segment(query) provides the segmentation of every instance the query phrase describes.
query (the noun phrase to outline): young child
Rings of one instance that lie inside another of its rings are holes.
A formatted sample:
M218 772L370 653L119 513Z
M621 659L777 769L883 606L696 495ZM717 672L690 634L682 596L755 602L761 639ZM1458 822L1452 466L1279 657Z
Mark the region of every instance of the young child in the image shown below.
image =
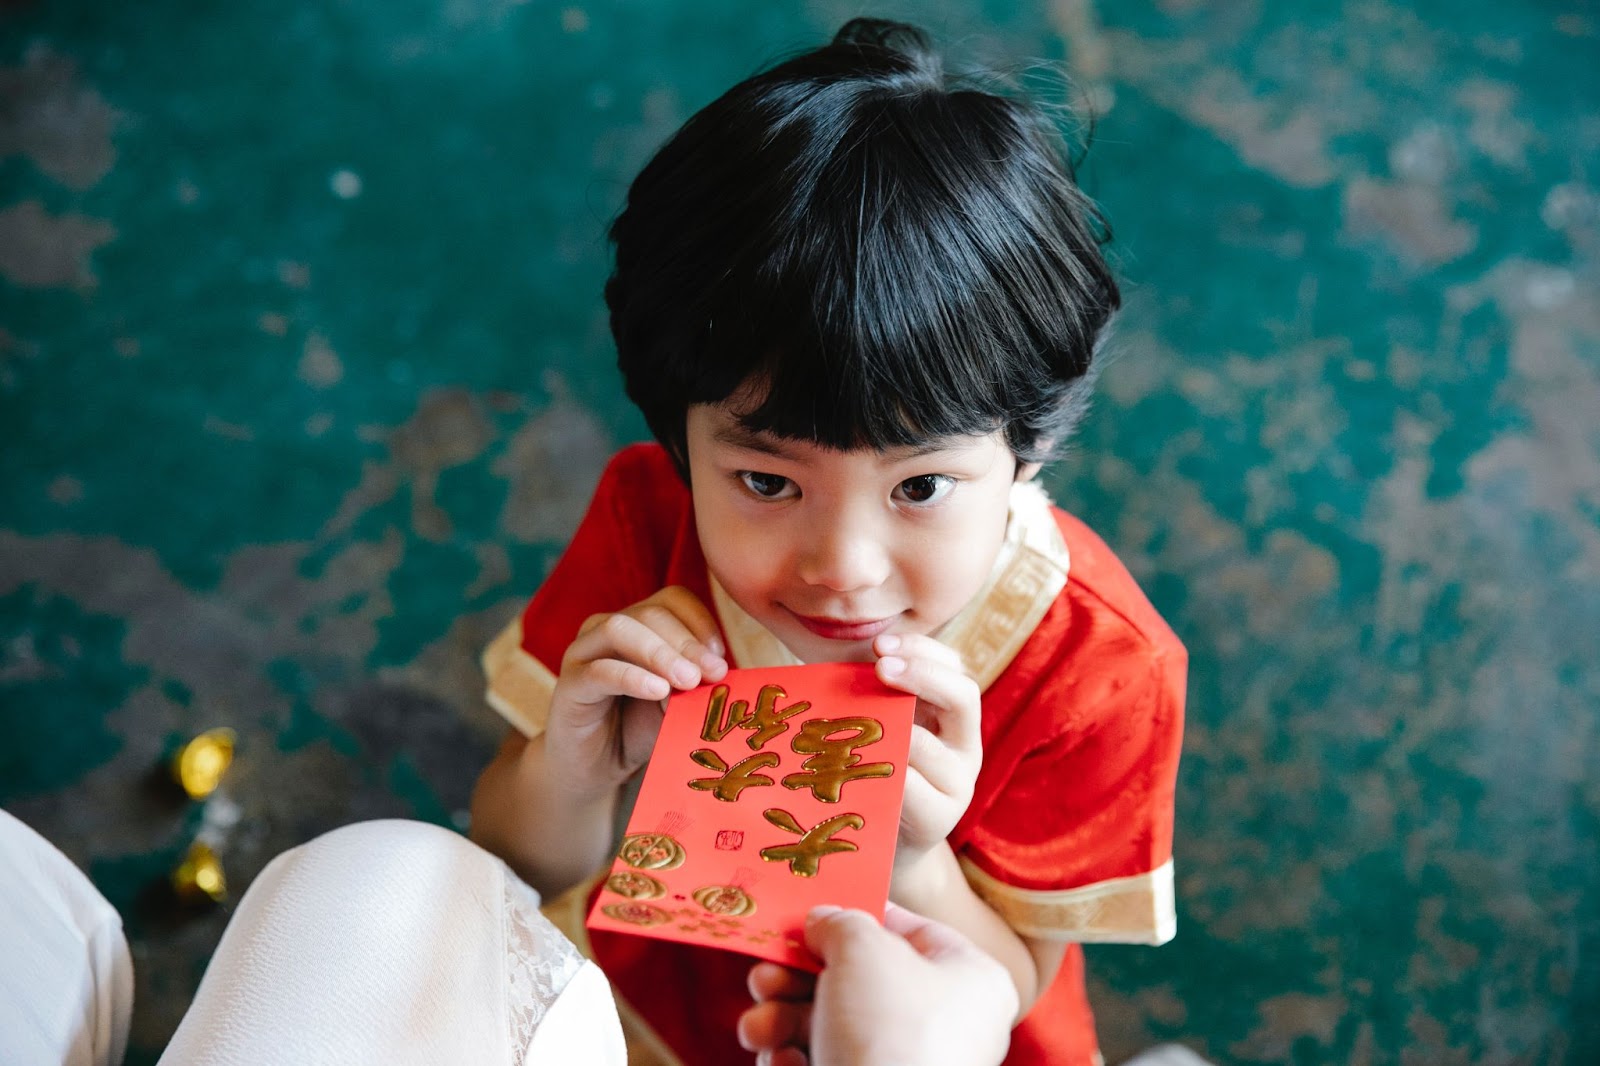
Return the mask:
M1022 1004L1007 1063L1087 1064L1097 1057L1080 942L1162 943L1174 934L1171 828L1187 655L1108 548L1078 520L1052 507L1031 479L1070 435L1090 393L1097 344L1120 295L1099 249L1099 216L1075 185L1057 133L1033 107L1006 96L949 86L924 34L905 25L855 19L830 44L742 82L691 118L639 175L611 232L617 260L605 293L625 384L660 443L627 447L612 461L568 550L523 614L486 652L490 700L515 727L477 785L471 831L550 899L608 866L627 785L648 759L668 693L720 678L729 667L871 660L885 684L919 697L891 894L898 904L959 929L1006 966ZM589 948L624 998L680 1061L691 1064L749 1063L736 1038L748 959L644 938L596 936Z

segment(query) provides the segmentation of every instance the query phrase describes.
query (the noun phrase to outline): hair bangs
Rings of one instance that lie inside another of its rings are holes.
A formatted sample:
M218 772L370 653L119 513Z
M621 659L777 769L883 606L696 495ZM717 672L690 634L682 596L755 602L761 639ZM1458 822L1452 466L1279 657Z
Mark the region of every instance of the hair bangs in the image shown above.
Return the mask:
M901 25L858 20L847 25L835 42L750 78L696 114L642 171L611 231L618 255L605 294L625 385L655 434L685 470L684 413L694 403L728 403L749 429L838 449L916 447L936 438L1004 432L1009 447L1022 461L1048 460L1081 417L1094 377L1091 366L1101 333L1120 298L1098 245L1109 235L1092 202L1077 188L1059 132L1025 101L949 84L921 32Z
M740 417L747 428L842 449L903 447L946 436L988 434L1056 405L1064 388L1049 353L1081 346L1081 338L1058 335L1076 320L1059 314L1060 307L1083 296L1051 290L1062 269L1048 260L1054 220L1026 216L986 174L965 163L975 154L996 151L994 143L975 143L965 116L945 96L883 94L876 106L851 100L847 122L829 138L835 149L825 161L801 171L792 200L809 224L792 228L757 227L784 235L731 273L714 321L739 324L720 335L707 363L724 371L695 391L714 403L748 382L759 401ZM1010 442L1032 452L1031 436L1023 433Z

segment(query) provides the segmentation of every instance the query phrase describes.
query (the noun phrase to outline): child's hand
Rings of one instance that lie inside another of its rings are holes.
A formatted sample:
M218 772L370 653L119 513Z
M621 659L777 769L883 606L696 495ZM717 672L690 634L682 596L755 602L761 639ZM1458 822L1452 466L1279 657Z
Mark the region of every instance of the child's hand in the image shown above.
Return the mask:
M929 850L942 843L964 814L970 802L982 760L981 707L979 685L966 673L958 652L929 636L884 634L875 640L876 674L886 685L918 697L895 863L897 870L912 868Z
M724 677L728 668L715 619L705 605L684 587L671 586L624 610L588 618L564 656L551 703L546 742L551 768L558 768L579 794L604 794L616 788L647 760L659 729L665 701L673 689L685 690Z

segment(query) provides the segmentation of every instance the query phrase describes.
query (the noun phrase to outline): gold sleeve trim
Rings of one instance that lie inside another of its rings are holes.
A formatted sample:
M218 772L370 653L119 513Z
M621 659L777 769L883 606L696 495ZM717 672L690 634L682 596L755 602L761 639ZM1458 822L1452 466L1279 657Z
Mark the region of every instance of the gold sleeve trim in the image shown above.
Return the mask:
M973 861L962 855L961 866L973 890L1019 934L1040 940L1160 945L1172 939L1176 931L1173 864L1170 859L1149 873L1113 879L1069 890L1029 890L1009 885L982 870Z
M486 648L481 659L487 682L486 701L515 728L531 739L544 731L548 716L550 701L556 682L556 676L538 660L523 649L520 613Z

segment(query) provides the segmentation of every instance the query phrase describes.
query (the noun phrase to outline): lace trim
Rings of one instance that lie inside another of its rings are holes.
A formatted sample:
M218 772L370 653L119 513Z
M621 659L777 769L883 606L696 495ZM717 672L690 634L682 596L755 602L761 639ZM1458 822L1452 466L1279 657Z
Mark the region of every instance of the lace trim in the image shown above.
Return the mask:
M530 1044L539 1025L562 992L584 964L584 956L539 910L540 897L533 889L522 882L507 868L503 876L505 935L507 958L507 1013L513 1066L524 1066Z

